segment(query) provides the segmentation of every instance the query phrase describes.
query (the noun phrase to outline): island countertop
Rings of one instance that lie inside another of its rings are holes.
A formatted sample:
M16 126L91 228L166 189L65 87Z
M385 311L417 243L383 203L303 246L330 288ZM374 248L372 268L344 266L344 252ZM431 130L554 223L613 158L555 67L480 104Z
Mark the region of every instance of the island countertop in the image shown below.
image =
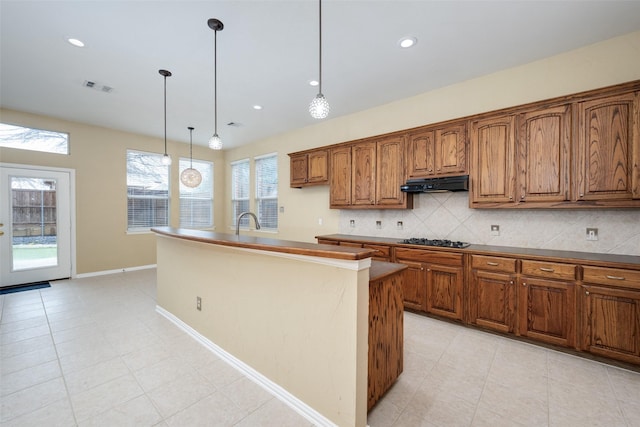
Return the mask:
M210 231L168 227L156 227L151 230L158 234L188 240L226 246L292 254L346 260L359 260L372 257L376 251L372 249L310 243L266 238L215 232Z

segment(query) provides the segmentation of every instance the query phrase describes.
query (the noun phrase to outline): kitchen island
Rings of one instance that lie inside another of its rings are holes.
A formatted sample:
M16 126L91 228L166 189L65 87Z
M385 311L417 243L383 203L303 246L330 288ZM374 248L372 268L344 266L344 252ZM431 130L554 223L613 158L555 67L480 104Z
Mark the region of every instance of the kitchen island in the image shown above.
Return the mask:
M389 315L380 307L371 323L369 305L370 297L378 301L391 301L390 308L402 308L401 285L403 266L385 263L371 265L372 249L340 247L166 227L152 229L157 235L157 295L158 311L190 333L206 346L287 403L316 425L365 426L367 410L387 389L402 370L402 355L397 354L398 345L402 347L401 314ZM385 380L375 382L375 391L368 390L368 374L372 365ZM373 340L395 338L391 344L373 343L370 348L378 354L370 357L369 344L374 329ZM385 329L384 315L394 319L396 332ZM393 353L393 369L386 369L384 359ZM371 275L373 287L376 291L370 293Z

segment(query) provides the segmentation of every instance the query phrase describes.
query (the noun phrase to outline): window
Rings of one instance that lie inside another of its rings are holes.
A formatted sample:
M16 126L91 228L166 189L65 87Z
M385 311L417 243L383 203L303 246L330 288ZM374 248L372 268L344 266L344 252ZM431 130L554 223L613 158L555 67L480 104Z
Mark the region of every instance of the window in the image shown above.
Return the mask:
M69 154L69 145L68 147L69 134L63 133L29 128L0 123L0 146L4 147L60 154Z
M232 217L235 223L236 219L241 212L249 211L249 180L250 174L249 163L249 159L232 162L231 167L232 189ZM240 225L243 227L249 227L249 217L245 216L242 220Z
M169 226L169 166L162 164L162 155L128 150L127 157L128 231L148 231L152 226Z
M193 168L199 171L202 177L202 181L199 186L192 188L185 186L181 181L179 185L180 193L180 227L187 228L207 228L213 226L213 164L209 162L193 160ZM191 166L191 160L187 158L180 158L179 163L179 169L180 173Z
M256 201L257 213L261 226L266 229L277 229L278 225L278 182L277 155L276 153L255 158L256 176Z

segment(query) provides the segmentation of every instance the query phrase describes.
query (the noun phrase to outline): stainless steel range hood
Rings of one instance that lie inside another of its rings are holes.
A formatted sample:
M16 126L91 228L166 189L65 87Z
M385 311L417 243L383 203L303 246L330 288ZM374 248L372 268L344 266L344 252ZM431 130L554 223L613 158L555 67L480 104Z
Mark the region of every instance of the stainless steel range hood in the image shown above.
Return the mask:
M401 185L401 191L409 193L443 192L450 191L468 191L468 175L463 175L461 176L442 177L434 178L424 178L407 180L406 184Z

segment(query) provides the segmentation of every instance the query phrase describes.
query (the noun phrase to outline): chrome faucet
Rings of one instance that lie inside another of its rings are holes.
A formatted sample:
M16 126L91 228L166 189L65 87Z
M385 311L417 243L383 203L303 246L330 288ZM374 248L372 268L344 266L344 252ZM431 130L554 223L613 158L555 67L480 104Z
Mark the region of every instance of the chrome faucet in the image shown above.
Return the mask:
M248 212L243 212L238 215L236 226L235 235L239 235L240 222L242 218L246 215L249 215L253 217L256 225L256 229L260 229L261 228L257 217L254 213L250 212L246 211Z

